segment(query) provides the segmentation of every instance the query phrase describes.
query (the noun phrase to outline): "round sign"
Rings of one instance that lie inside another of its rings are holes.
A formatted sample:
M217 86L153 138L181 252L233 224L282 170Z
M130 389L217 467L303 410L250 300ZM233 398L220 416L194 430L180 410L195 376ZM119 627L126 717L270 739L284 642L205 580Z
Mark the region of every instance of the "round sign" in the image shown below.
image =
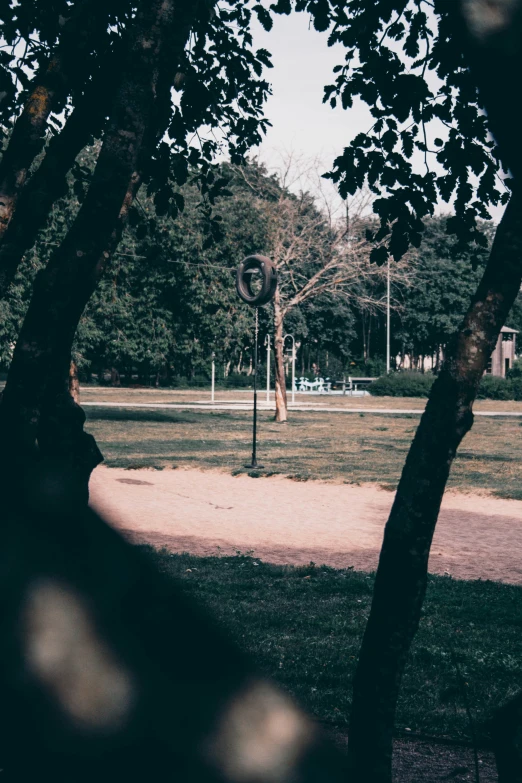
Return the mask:
M274 296L277 285L277 272L275 266L269 258L261 255L253 255L247 257L241 262L237 271L236 280L236 286L238 294L243 301L252 306L257 307L268 303Z

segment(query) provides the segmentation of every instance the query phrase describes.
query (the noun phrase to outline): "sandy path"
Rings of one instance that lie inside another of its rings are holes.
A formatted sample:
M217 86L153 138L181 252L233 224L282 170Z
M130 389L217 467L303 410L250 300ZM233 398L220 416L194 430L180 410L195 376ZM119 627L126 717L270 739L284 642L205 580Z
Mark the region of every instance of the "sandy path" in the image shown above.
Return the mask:
M253 551L261 559L276 563L306 564L311 560L336 567L372 570L376 567L383 529L394 495L369 485L355 486L313 481L302 483L279 477L253 479L244 475L234 477L224 473L194 470L136 471L98 467L91 478L91 503L115 527L135 541L200 555ZM445 498L432 549L429 571L464 579L482 578L522 584L522 502L468 494L448 493Z

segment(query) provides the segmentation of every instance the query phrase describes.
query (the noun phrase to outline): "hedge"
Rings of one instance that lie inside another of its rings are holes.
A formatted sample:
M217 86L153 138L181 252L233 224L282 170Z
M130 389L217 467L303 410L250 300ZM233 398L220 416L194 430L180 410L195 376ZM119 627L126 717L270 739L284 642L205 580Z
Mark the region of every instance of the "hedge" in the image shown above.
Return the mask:
M434 378L432 373L425 374L417 372L397 372L386 375L380 377L369 386L369 391L372 396L415 397L428 397Z
M423 374L418 372L397 372L382 376L370 385L369 391L372 396L417 397L428 397L435 377L430 373ZM517 374L513 377L504 378L487 375L481 381L477 395L477 399L508 400L522 400L522 377Z

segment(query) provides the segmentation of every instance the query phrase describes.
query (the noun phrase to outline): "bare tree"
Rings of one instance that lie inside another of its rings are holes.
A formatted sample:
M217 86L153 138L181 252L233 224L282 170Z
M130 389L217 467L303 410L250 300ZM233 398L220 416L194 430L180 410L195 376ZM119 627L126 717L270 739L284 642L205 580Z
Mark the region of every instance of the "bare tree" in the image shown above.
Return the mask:
M258 196L258 207L265 215L267 231L265 251L270 257L278 269L278 286L273 304L276 422L286 422L288 417L284 362L284 321L290 311L314 299L327 295L342 298L370 311L384 308L385 302L382 292L386 269L370 263L370 252L373 246L365 237L368 224L368 208L371 200L369 192L360 192L349 201L342 202L330 195L320 175L321 167L317 160L305 160L290 153L283 157L281 165L272 177L267 179L266 172L257 167L236 169ZM392 273L394 281L408 282L408 260L393 266Z

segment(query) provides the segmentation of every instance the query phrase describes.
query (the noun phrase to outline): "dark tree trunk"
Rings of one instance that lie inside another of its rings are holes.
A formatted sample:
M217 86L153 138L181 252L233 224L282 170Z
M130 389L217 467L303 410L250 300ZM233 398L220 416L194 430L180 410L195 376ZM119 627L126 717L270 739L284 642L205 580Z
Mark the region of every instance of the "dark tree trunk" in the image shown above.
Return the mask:
M18 196L25 183L31 165L43 147L48 118L51 113L61 110L74 81L81 77L83 62L86 58L93 33L107 26L107 4L101 4L95 0L81 0L72 7L70 15L63 21L59 44L49 62L36 76L23 110L15 125L8 144L0 163L0 237L3 235L13 214Z
M409 647L417 629L426 588L428 561L431 543L450 468L459 444L472 425L472 405L489 358L522 282L522 212L520 199L513 196L500 223L484 275L453 345L448 351L443 368L435 383L408 455L385 531L376 579L371 611L364 637L355 678L349 737L350 759L356 783L371 780L375 783L390 783L393 726L399 687Z
M60 134L53 138L39 167L22 191L11 219L1 239L0 250L0 298L4 297L24 254L34 243L38 233L44 224L55 201L65 193L67 188L66 176L80 151L84 148L93 134L98 132L110 105L110 100L115 90L117 69L115 61L111 60L106 64L106 69L93 82L67 120Z
M284 344L283 326L284 328L283 313L281 308L279 291L277 288L274 299L274 358L275 380L275 404L276 408L275 417L275 421L282 423L287 422L287 406L286 383L284 368L284 359L283 352Z
M520 693L496 711L490 723L492 742L496 760L498 775L498 783L522 783L522 693Z
M131 205L141 180L140 173L164 129L170 106L170 87L188 36L195 5L185 14L174 14L174 0L155 0L144 5L134 21L134 30L124 66L124 75L118 91L88 194L69 233L36 280L31 301L16 345L0 407L0 430L6 455L12 469L19 463L26 464L29 458L64 460L72 467L78 478L78 500L85 502L88 497L87 485L91 471L102 459L92 436L82 432L85 416L69 395L68 382L72 342L81 315L120 238Z
M114 387L119 387L121 386L121 382L120 375L116 367L111 367L111 386Z

